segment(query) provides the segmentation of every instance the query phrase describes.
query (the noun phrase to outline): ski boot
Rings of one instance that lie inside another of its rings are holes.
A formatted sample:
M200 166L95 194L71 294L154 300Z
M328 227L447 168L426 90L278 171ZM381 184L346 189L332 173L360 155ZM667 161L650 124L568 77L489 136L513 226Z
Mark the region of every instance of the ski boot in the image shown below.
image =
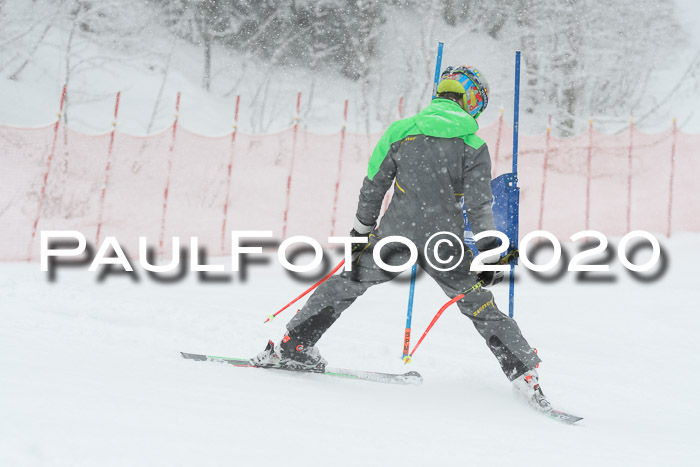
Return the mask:
M524 374L512 381L514 390L516 392L521 396L525 398L532 407L542 412L548 412L552 410L551 403L547 400L540 387L538 375L536 369L531 369Z
M324 372L327 362L320 354L317 348L313 346L307 347L293 339L289 335L285 335L279 345L275 345L273 341L269 341L264 351L249 360L255 366L271 368L280 368L298 371Z

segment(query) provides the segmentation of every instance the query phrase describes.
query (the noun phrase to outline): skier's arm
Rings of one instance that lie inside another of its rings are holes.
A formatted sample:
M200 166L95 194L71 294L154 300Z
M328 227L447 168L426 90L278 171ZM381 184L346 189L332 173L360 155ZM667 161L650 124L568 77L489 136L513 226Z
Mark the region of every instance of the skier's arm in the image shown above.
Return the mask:
M358 222L365 226L372 226L376 223L386 193L391 186L396 175L396 164L393 157L392 140L396 136L392 137L391 127L382 137L375 148L369 162L368 173L364 180L360 193L356 217L356 226Z
M491 161L488 149L486 144L482 144L477 150L468 146L463 169L464 197L464 202L473 233L477 234L487 230L495 230L494 217L492 208L491 173ZM487 237L477 242L477 246L480 251L488 250L497 246L495 237Z

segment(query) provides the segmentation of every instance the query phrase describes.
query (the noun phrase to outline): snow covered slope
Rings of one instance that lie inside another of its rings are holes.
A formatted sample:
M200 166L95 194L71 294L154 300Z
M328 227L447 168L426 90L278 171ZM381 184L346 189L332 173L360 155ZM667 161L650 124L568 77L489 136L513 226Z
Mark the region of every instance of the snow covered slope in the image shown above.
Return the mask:
M679 235L665 244L671 265L662 280L646 284L633 281L627 272L616 269L617 282L605 284L578 284L570 274L553 284L541 284L521 268L516 293L516 317L530 343L537 347L543 360L540 371L544 391L556 406L586 418L575 426L567 426L538 415L513 396L508 382L470 324L453 306L443 315L409 366L426 378L421 386L393 386L307 375L276 373L180 359L179 350L230 356L250 356L262 349L268 338L279 339L292 309L268 325L263 319L306 287L276 268L253 266L247 283L202 284L192 276L174 285L157 284L141 272L138 284L124 276L109 276L103 284L85 269L59 269L55 283L50 283L36 264L0 263L0 466L145 465L398 465L641 466L697 466L699 451L695 421L700 415L697 400L700 316L693 304L698 235ZM387 371L404 371L400 358L408 284L395 282L374 288L361 298L321 340L319 347L333 366ZM419 336L445 298L428 278L418 280L413 326ZM505 307L507 288L496 287L497 302Z

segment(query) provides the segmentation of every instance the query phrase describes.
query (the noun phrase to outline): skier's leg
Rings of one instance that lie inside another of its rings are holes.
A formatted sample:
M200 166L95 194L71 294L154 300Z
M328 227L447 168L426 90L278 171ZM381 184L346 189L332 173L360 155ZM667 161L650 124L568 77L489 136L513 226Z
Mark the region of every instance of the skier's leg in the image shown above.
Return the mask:
M321 337L348 307L371 286L391 280L399 274L382 270L373 260L373 246L378 239L375 235L370 235L370 242L364 251L353 258L352 271L333 276L323 283L315 290L299 313L294 316L287 325L287 332L278 347L271 340L263 352L250 360L257 366L270 366L300 369L308 371L318 371L324 369L327 362L321 356L315 345ZM389 265L405 264L410 255L407 249L395 245L382 249L382 259Z
M299 313L294 316L287 325L288 337L306 346L313 346L328 329L352 303L368 289L373 286L390 280L396 277L399 273L385 271L376 264L373 258L372 249L377 240L376 236L371 236L369 246L353 260L352 271L342 273L332 277L318 287L310 297ZM382 258L387 264L394 265L404 264L409 258L409 250L397 245L387 245L382 251Z
M512 381L537 366L540 360L523 336L516 322L500 311L495 303L492 293L487 288L480 288L468 294L457 302L461 312L470 319L479 333L498 360L505 375ZM426 271L440 286L449 297L454 297L471 288L478 280L475 272L469 271L469 266L471 262L471 255L467 253L464 259L456 269L444 272L436 270L428 265Z

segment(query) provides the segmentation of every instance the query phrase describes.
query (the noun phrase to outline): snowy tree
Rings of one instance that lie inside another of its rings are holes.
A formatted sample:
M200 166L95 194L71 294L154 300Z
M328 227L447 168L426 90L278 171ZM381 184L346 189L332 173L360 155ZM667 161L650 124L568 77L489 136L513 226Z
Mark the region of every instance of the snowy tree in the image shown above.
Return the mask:
M218 42L229 48L260 57L272 64L287 65L303 65L315 69L326 64L339 68L342 74L355 80L366 76L377 45L376 40L378 28L383 22L383 4L378 0L318 0L314 1L250 0L154 0L159 5L164 23L180 36L203 47L205 56L205 88L209 83L212 43Z
M403 96L406 111L414 112L426 104L432 84L436 44L439 39L447 43L446 55L481 67L491 83L493 95L501 102L510 91L505 79L510 80L512 50L523 50L522 110L542 121L552 113L558 135L572 135L584 129L590 114L618 126L625 126L630 113L644 117L670 99L658 95L657 76L686 46L684 34L676 19L673 0L624 0L603 4L589 0L117 0L7 0L0 4L0 74L12 80L23 80L38 48L53 47L62 58L61 81L77 88L69 95L72 102L101 98L80 92L79 74L108 65L164 67L162 89L173 57L173 68L191 57L181 51L181 39L196 46L202 87L227 96L255 73L252 101L258 109L280 97L274 93L274 80L291 68L309 69L312 83L307 97L312 97L315 81L345 78L355 82L353 91L360 101L352 107L369 131L370 121L386 123L396 117L396 103ZM672 88L697 93L697 58ZM254 127L264 131L263 116ZM226 83L226 91L213 85Z
M209 91L211 83L213 46L216 40L226 37L231 34L229 12L229 3L222 0L154 0L159 8L158 15L166 25L179 36L201 47L203 52L203 63L202 86Z
M649 90L649 79L657 65L655 58L674 50L683 43L670 0L623 0L603 6L591 1L569 0L565 2L555 0L537 1L524 0L519 6L517 22L525 64L524 106L526 111L532 113L542 106L553 112L561 135L570 135L580 131L590 115L607 115L627 118L631 112L640 112L646 106L642 98Z
M447 24L467 27L474 31L485 34L523 52L523 106L526 113L552 113L560 134L570 135L580 131L591 114L627 118L631 112L638 113L648 107L643 98L648 93L650 84L649 78L660 65L656 64L656 57L667 56L684 44L684 37L674 15L673 0L624 0L602 4L593 0L507 0L459 2L455 0L442 0L442 17Z

